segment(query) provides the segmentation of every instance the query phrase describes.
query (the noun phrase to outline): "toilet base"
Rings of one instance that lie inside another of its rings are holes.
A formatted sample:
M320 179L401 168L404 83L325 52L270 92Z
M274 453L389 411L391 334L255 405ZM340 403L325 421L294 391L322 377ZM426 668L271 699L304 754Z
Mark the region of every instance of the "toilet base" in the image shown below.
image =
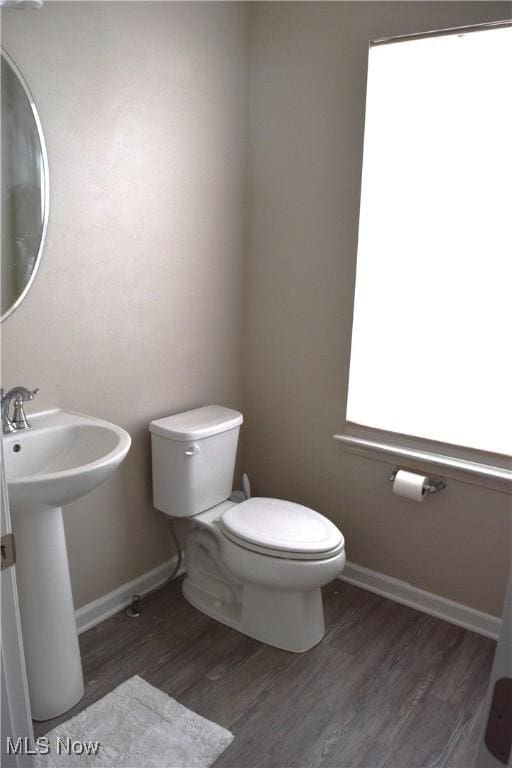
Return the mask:
M182 592L188 602L207 615L246 635L266 644L291 652L300 653L308 650L320 642L324 636L325 630L321 591L319 588L303 592L283 591L250 584L241 587L240 599L228 601L210 593L196 584L188 575L183 582Z
M325 633L321 588L342 572L345 562L344 550L322 560L301 560L273 557L240 547L222 535L218 523L223 510L232 506L232 502L227 502L195 517L195 526L188 533L185 544L186 577L183 583L182 592L187 601L205 614L246 635L266 644L291 652L300 653L307 651L321 641Z

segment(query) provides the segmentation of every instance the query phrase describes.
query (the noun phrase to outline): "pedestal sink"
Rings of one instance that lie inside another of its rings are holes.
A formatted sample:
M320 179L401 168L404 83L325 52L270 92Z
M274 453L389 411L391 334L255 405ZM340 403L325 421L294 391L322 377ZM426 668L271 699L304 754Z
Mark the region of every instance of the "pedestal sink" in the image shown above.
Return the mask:
M7 484L17 551L16 568L23 637L32 714L35 720L45 720L58 716L76 704L83 695L84 689L62 514L62 506L88 493L109 477L124 459L131 445L131 439L126 431L106 421L62 410L56 409L29 416L32 427L4 435L4 444Z

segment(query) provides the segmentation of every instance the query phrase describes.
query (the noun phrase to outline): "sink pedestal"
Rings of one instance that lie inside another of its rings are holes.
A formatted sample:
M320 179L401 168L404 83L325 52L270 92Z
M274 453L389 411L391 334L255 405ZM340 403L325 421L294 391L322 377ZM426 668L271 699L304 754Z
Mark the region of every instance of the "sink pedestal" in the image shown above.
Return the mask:
M46 720L56 717L73 707L83 696L84 687L69 570L65 535L61 508L37 504L15 504L11 504L12 523L16 541L16 571L23 638L32 716L36 720Z
M129 434L121 428L103 420L59 409L54 409L31 415L31 427L13 431L3 436L6 479L17 549L16 568L22 629L32 715L35 720L49 720L71 709L83 697L84 689L62 514L62 507L87 494L109 478L125 458L132 442Z

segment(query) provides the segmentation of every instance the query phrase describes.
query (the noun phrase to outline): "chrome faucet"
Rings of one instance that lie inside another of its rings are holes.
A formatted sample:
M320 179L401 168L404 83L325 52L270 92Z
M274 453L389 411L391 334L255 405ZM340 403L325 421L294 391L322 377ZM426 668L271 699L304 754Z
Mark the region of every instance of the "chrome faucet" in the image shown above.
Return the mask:
M40 390L37 388L31 391L22 386L16 386L4 394L4 390L0 389L1 401L1 412L2 430L4 434L8 434L14 431L29 428L30 424L28 421L24 412L24 402L33 400ZM12 420L9 415L10 407L13 400L14 402L14 408Z

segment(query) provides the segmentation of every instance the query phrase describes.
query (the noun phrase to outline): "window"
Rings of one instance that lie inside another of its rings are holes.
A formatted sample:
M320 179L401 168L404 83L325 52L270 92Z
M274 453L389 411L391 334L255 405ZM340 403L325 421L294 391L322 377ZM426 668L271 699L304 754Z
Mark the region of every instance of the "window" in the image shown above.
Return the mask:
M347 416L349 422L391 432L507 455L512 451L512 26L492 26L377 43L370 46L357 266Z

